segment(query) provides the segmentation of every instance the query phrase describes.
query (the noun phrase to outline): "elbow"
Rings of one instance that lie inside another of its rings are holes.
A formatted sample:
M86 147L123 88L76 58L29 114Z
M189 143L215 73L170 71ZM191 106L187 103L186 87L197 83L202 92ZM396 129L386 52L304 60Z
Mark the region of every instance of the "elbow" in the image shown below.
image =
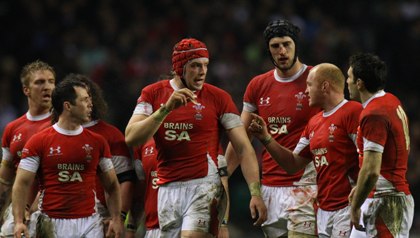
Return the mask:
M371 172L367 173L367 180L369 181L373 181L371 182L376 183L377 179L378 181L379 176L379 172L373 171L369 171Z
M135 146L135 144L133 140L128 136L126 134L125 139L125 141L128 146L130 147Z
M131 146L135 146L138 144L136 144L133 136L132 135L132 131L131 133L129 129L127 126L125 133L125 141L127 145L131 147Z
M293 175L299 171L300 170L298 170L294 168L284 168L284 169L289 175Z

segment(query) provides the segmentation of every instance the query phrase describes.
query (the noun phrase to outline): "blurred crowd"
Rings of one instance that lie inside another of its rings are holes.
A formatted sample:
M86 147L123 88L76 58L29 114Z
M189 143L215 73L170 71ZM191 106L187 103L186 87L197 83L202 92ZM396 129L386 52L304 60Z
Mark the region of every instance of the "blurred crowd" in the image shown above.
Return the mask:
M346 75L348 56L359 51L373 52L385 60L389 68L388 82L386 90L395 94L402 100L410 121L411 147L408 177L415 200L420 197L420 149L420 120L418 91L420 87L420 0L333 1L293 0L280 1L270 0L251 1L243 0L176 0L153 0L96 1L78 0L67 1L51 0L17 0L0 2L0 27L2 31L0 39L0 133L8 122L22 114L27 107L19 79L20 69L27 63L37 59L43 60L54 66L59 80L70 72L87 74L103 88L110 110L107 120L123 131L131 114L141 90L144 86L160 79L171 71L171 47L182 38L190 36L204 41L210 50L210 63L207 81L229 91L240 111L242 107L242 98L246 85L252 77L273 67L267 52L262 35L263 30L270 20L281 18L289 19L302 29L299 52L301 61L311 66L323 62L330 62L339 66ZM254 238L261 234L259 229L252 228L251 222L242 218L249 217L247 205L247 187L238 170L230 181L233 204L231 212L233 234L247 234ZM411 234L420 233L420 209L418 205Z

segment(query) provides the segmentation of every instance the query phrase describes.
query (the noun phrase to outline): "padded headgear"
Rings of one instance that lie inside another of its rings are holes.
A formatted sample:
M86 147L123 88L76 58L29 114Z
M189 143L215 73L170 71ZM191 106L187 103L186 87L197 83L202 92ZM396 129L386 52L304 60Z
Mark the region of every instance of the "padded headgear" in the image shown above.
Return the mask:
M175 45L173 49L172 60L173 69L178 76L183 77L183 69L185 64L189 61L193 59L200 58L209 58L209 54L206 45L202 42L196 39L192 38L183 39Z
M290 22L286 20L272 20L268 25L264 31L263 35L267 45L268 45L270 40L275 37L280 37L289 36L294 42L296 46L298 43L298 35L300 31L298 27L294 25Z

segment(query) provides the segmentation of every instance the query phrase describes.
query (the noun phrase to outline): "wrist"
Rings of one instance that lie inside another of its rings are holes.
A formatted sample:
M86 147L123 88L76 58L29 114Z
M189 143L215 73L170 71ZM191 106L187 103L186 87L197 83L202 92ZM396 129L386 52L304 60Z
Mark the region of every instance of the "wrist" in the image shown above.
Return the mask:
M271 135L268 135L265 137L261 140L260 140L263 145L266 146L270 143L271 143L273 139Z
M136 232L137 228L134 224L127 223L126 228L126 230L132 232Z
M167 109L165 105L162 105L157 111L152 114L153 118L154 118L154 120L160 123L164 122L163 121L166 117L171 111Z
M124 222L126 220L127 216L127 212L123 211L121 211L120 216L122 221Z
M250 183L248 187L249 187L250 192L251 196L256 196L261 197L261 189L260 182L254 182Z
M227 226L228 224L228 219L226 218L224 218L221 223L221 226Z

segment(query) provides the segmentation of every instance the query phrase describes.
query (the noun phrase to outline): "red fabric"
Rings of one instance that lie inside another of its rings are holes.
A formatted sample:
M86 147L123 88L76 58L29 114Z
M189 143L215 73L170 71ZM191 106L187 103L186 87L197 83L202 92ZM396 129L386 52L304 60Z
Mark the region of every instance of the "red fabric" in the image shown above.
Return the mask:
M183 77L183 68L185 64L189 61L193 59L200 58L209 58L209 54L206 46L204 43L193 38L186 38L177 43L174 47L172 57L173 70L175 71L178 76Z

